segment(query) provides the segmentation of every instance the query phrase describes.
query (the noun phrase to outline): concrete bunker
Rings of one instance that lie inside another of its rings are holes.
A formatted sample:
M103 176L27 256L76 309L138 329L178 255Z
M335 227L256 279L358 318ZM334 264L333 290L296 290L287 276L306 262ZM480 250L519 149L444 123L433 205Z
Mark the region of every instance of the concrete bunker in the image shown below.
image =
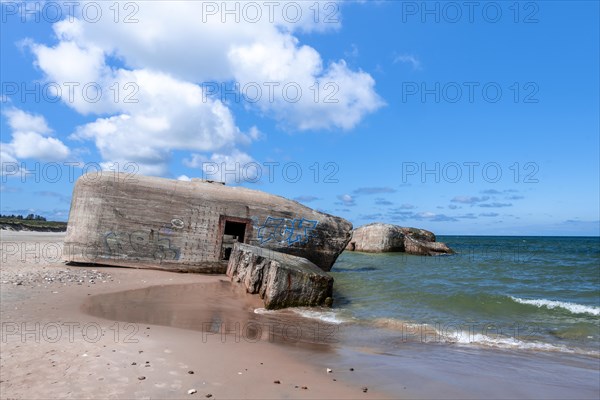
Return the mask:
M316 211L297 202L274 195L241 187L230 187L219 183L200 180L185 181L108 172L99 172L81 176L75 184L64 247L64 259L69 262L111 265L139 268L152 268L176 271L211 273L225 273L235 244L240 243L305 258L324 271L328 272L351 238L352 224L344 219Z

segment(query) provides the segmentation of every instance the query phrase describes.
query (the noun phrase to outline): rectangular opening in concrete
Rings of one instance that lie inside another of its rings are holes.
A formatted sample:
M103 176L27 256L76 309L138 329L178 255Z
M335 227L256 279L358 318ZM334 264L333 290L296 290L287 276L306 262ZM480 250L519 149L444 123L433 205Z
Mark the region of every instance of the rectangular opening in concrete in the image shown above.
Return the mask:
M244 243L247 234L246 229L247 231L248 222L238 218L231 218L223 217L222 226L222 233L221 260L225 261L229 259L235 242L239 242Z

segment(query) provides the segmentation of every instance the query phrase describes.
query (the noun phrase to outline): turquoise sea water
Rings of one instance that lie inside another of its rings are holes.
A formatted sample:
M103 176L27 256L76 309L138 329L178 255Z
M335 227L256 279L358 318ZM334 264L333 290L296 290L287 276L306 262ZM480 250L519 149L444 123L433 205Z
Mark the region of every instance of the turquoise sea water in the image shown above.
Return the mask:
M389 332L397 339L408 342L453 343L460 345L532 350L569 352L598 355L600 348L600 239L596 237L501 237L448 236L437 238L457 251L457 255L436 257L409 256L401 253L371 254L345 252L340 257L332 270L335 281L335 306L332 313L324 312L319 318L379 328Z

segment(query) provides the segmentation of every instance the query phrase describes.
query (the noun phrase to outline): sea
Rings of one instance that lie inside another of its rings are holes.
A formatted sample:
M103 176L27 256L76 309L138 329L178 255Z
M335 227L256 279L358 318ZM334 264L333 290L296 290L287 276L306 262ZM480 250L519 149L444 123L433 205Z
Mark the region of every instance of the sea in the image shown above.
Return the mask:
M382 349L392 343L446 344L460 346L546 352L558 352L600 356L600 237L439 236L437 240L448 244L457 254L429 257L392 253L375 254L343 252L330 272L334 279L334 307L330 310L296 309L300 315L336 324L371 328L368 335L358 335L371 345L379 339Z

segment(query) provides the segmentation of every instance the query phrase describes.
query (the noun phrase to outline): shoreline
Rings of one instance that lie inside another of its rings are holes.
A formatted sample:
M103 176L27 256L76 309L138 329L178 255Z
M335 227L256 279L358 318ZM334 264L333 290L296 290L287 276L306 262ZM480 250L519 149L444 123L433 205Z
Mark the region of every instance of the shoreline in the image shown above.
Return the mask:
M303 348L298 352L291 346L282 346L263 341L223 341L221 335L207 334L192 330L146 323L130 323L106 319L86 314L82 306L93 297L138 290L144 291L153 286L202 284L208 287L231 286L227 278L219 275L184 274L153 270L92 266L66 266L26 252L13 255L3 254L1 277L2 334L0 391L3 398L203 398L210 394L212 398L381 398L390 396L371 388L364 394L361 387L369 386L367 378L352 381L326 372L329 366L315 361L315 354L324 350ZM62 234L8 232L2 231L2 242L49 244L61 242ZM255 296L245 295L244 305L261 304ZM209 293L204 295L207 310L214 308ZM195 394L188 394L188 390L197 390Z
M597 382L597 358L560 353L482 348L435 343L403 342L394 331L362 324L331 324L291 312L254 312L264 306L257 296L248 295L241 286L232 284L226 276L189 274L143 269L91 266L68 266L39 257L28 249L60 242L61 233L2 232L2 241L16 243L18 251L10 257L4 253L0 281L2 332L0 391L2 398L132 398L203 398L210 393L212 398L479 398L486 397L519 398L596 398L600 392ZM54 341L54 331L61 331L61 339ZM302 334L296 338L294 328L299 328ZM194 389L198 392L188 396L189 389ZM100 330L104 336L94 336ZM36 321L41 328L33 328Z

